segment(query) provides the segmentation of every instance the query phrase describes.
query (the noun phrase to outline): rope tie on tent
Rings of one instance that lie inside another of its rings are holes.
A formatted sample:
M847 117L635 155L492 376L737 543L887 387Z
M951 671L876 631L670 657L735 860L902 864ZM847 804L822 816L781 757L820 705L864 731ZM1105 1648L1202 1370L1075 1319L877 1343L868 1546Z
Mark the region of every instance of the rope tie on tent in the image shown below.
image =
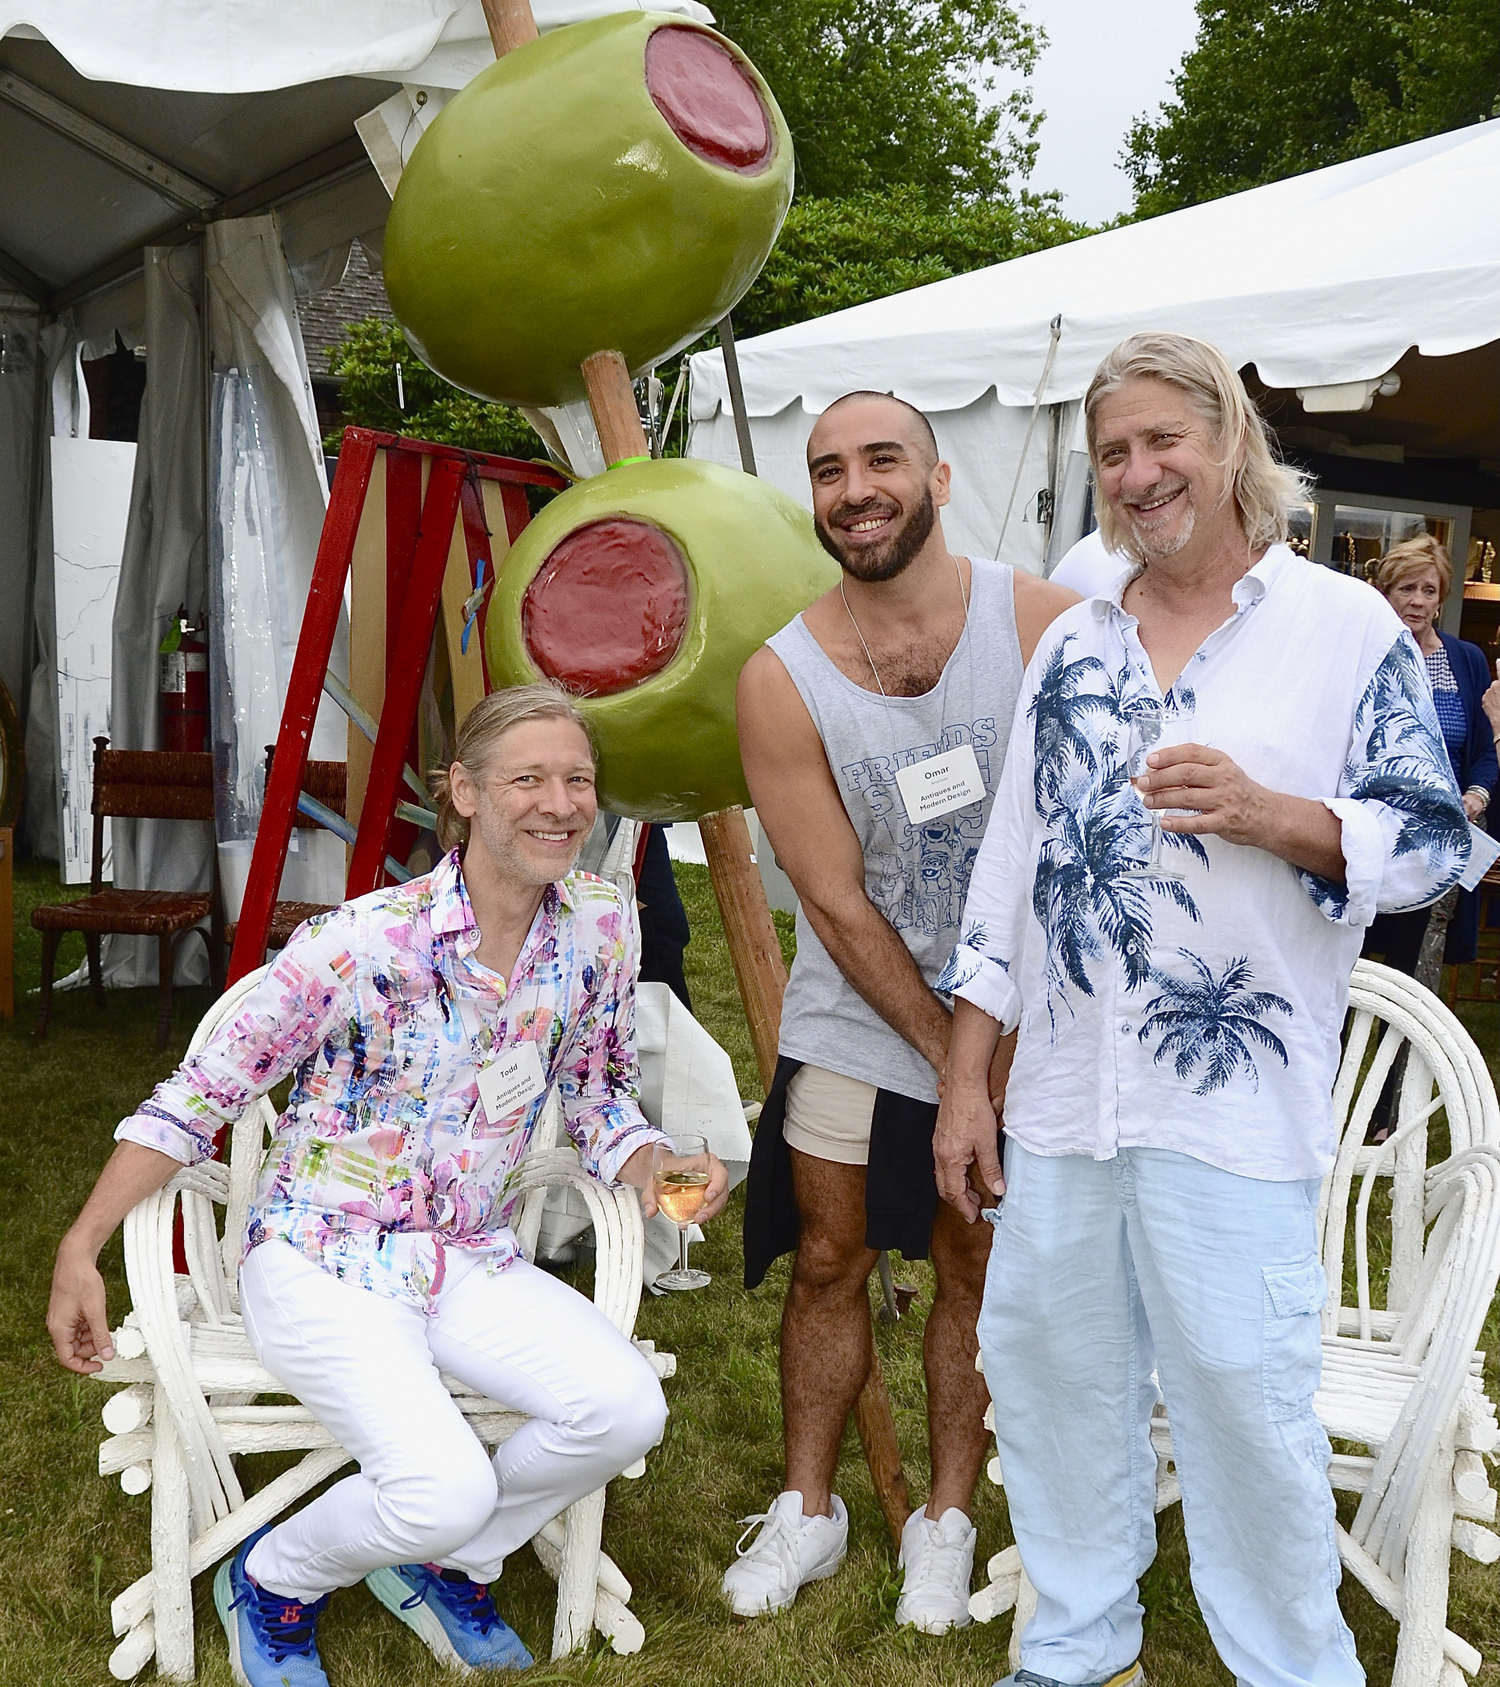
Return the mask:
M1022 449L1019 458L999 538L995 548L995 557L999 558L1013 510L1019 485L1028 457L1042 400L1051 372L1061 336L1063 319L1060 313L1051 320L1051 339L1042 371L1035 391L1032 409Z

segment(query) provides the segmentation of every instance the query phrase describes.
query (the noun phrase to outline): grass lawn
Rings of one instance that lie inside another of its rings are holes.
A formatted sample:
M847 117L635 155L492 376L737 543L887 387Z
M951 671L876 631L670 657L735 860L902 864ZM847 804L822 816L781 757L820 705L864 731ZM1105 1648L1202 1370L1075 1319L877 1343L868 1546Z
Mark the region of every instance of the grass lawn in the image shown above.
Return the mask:
M763 1509L779 1487L780 1433L776 1354L785 1262L753 1296L740 1288L739 1200L692 1255L716 1280L701 1294L645 1298L637 1332L679 1355L680 1374L665 1386L673 1415L644 1480L612 1487L604 1543L636 1588L632 1605L648 1632L644 1652L621 1660L604 1648L532 1670L528 1681L653 1687L793 1687L822 1682L861 1687L985 1687L1004 1671L1009 1618L934 1640L892 1628L898 1573L851 1426L838 1482L851 1514L851 1557L840 1576L809 1587L784 1615L740 1624L718 1600L718 1582L745 1515ZM0 1178L6 1199L0 1246L0 1687L90 1687L108 1682L109 1600L149 1567L149 1495L131 1499L95 1471L105 1389L69 1376L53 1360L42 1322L54 1247L109 1151L113 1127L172 1067L210 992L180 992L172 1049L154 1052L155 992L115 993L101 1015L82 991L57 996L48 1040L30 1043L40 951L28 909L59 894L53 868L33 863L19 869L16 886L18 1018L0 1022L0 1070L4 1075ZM322 1627L322 1653L333 1687L433 1687L453 1680L361 1587L336 1594ZM1225 1683L1190 1589L1179 1507L1159 1518L1161 1551L1145 1582L1147 1670L1154 1687ZM761 1093L705 868L677 867L694 931L687 971L699 1016L732 1054L746 1096ZM926 1266L901 1269L923 1292L907 1320L877 1333L912 1491L924 1492L926 1453L920 1355L922 1314L932 1295ZM1455 1554L1454 1626L1486 1653L1482 1687L1500 1687L1500 1574ZM528 1551L511 1558L496 1602L531 1648L544 1658L550 1643L554 1586ZM1396 1626L1347 1579L1343 1601L1372 1684L1389 1682ZM206 1577L197 1581L199 1681L216 1687L232 1680ZM976 1504L980 1565L1010 1539L1002 1496L982 1480ZM103 1257L115 1323L127 1308L118 1238ZM1470 1012L1469 1026L1494 1064L1500 1020L1493 1006ZM270 1456L241 1463L251 1489L289 1461ZM1493 1310L1485 1340L1492 1393L1500 1331ZM77 938L64 945L60 973L82 958Z

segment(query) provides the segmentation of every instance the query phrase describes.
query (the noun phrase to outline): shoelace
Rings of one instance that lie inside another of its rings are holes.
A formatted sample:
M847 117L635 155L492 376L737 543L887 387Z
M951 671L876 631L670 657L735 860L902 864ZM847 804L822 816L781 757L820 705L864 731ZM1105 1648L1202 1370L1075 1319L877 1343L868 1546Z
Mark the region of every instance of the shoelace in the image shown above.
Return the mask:
M935 1583L944 1588L950 1587L956 1578L965 1544L963 1540L937 1540L929 1532L926 1552L921 1555L915 1579L918 1586L927 1587ZM1034 1679L1047 1687L1043 1678ZM1018 1675L1018 1687L1022 1679Z
M736 1555L741 1558L758 1556L765 1549L772 1548L779 1533L784 1533L787 1527L785 1518L774 1511L747 1517L740 1520L744 1530L736 1544ZM744 1543L758 1529L762 1530L753 1545L747 1548Z
M276 1663L284 1662L287 1657L297 1655L309 1658L315 1656L315 1623L327 1602L327 1596L308 1604L290 1600L260 1587L246 1576L246 1590L230 1603L230 1610L246 1604L259 1638Z
M442 1604L456 1616L486 1636L500 1621L487 1586L475 1582L457 1572L434 1572L425 1566L419 1566L424 1581L421 1590L402 1602L402 1610L411 1609L427 1600L435 1592L439 1594Z

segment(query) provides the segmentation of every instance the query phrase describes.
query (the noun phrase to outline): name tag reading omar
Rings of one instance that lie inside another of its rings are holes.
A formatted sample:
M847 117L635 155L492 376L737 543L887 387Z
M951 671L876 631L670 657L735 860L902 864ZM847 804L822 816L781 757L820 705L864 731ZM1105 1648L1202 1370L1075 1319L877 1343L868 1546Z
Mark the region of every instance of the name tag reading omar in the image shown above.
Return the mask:
M477 1080L479 1093L487 1120L494 1126L545 1093L546 1081L536 1045L533 1041L527 1041L506 1050L479 1071Z
M909 820L914 826L984 799L985 788L975 753L971 745L964 745L942 756L934 756L896 771L896 782Z

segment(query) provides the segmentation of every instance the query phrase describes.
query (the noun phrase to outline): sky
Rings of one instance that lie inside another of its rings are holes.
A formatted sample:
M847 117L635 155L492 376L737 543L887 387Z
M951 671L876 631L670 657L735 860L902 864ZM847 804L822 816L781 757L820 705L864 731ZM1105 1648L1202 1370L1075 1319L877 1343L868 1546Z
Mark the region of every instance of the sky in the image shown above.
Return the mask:
M1039 134L1040 148L1030 187L1063 191L1065 213L1084 222L1101 222L1129 209L1132 200L1129 179L1117 164L1129 127L1137 115L1154 112L1171 91L1170 81L1196 33L1196 13L1190 0L1021 0L1025 16L1044 27L1049 38L1032 79L1034 106L1048 114Z

